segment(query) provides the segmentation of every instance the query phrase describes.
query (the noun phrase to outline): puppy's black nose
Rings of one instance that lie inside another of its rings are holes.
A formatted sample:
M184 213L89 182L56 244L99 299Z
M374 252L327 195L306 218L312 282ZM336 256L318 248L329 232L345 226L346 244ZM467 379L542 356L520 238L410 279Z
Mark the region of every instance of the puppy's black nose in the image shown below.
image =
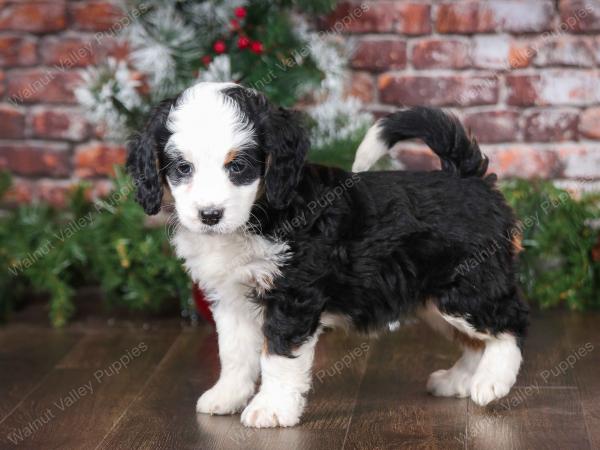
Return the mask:
M208 208L200 211L200 217L202 222L207 225L212 226L218 224L221 219L222 219L224 211L223 209L212 208Z

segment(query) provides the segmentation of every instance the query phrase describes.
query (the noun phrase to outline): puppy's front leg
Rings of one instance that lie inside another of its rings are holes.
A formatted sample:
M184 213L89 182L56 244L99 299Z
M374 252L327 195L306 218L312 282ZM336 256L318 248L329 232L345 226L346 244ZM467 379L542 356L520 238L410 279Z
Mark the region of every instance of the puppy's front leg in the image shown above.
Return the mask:
M220 301L214 304L212 310L218 333L219 354L221 365L221 371L219 379L215 385L201 396L197 403L197 412L211 414L232 414L238 412L245 406L255 390L255 384L258 378L260 367L260 352L264 339L261 329L261 321L255 308L252 308L246 298L242 297L237 301Z
M318 332L293 352L294 358L271 354L264 350L261 356L262 384L259 392L242 413L241 420L245 426L262 428L279 426L286 427L298 424L306 402L305 395L310 390L311 380L311 372L315 348L318 336Z

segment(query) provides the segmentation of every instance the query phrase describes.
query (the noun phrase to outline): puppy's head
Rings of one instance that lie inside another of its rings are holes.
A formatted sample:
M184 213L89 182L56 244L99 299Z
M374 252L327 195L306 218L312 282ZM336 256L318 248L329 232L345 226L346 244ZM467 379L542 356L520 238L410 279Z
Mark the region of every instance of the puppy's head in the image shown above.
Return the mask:
M143 129L133 135L129 144L128 169L137 187L136 199L150 215L160 211L164 183L169 187L175 200L176 211L182 225L194 232L227 233L237 230L248 221L253 204L264 194L271 207L278 209L285 208L293 198L308 148L308 139L296 113L270 104L262 94L231 83L200 83L181 93L177 98L165 100L155 107Z

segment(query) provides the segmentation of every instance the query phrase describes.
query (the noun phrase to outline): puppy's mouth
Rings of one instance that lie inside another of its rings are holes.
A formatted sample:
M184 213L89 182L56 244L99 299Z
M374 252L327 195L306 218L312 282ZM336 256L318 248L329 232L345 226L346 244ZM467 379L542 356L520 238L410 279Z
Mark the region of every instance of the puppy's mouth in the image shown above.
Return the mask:
M220 223L213 225L208 225L204 224L199 220L194 219L192 220L183 220L180 217L179 220L180 225L189 231L197 234L216 235L229 234L234 232L240 227L234 227L227 223Z

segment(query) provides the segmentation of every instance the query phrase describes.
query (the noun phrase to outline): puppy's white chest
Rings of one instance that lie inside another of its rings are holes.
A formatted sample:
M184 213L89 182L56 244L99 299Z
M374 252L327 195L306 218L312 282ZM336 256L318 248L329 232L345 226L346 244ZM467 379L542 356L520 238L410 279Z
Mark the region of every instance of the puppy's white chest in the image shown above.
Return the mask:
M267 290L272 286L274 280L280 273L280 269L289 257L289 248L286 243L272 241L260 236L241 233L206 235L208 234L196 234L184 229L179 231L173 239L173 244L179 257L184 258L184 264L195 282L199 283L201 287L207 291L214 291L221 295L233 295L235 291L254 289Z

